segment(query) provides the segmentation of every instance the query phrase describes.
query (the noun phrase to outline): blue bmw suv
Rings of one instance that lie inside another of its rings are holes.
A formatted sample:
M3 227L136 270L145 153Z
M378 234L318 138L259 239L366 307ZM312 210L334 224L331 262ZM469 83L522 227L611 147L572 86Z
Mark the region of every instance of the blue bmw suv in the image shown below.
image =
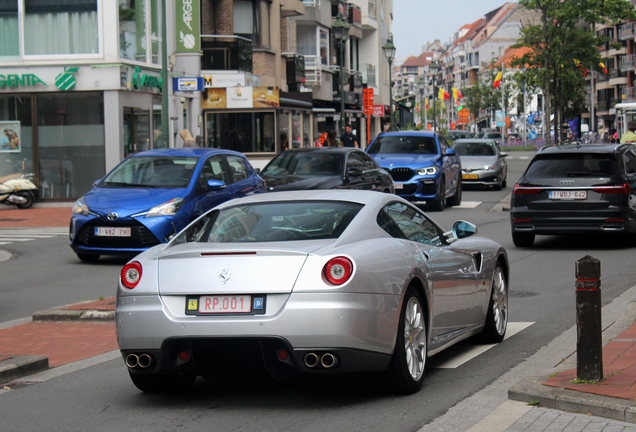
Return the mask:
M434 210L443 211L447 204L451 206L461 205L462 195L461 170L461 162L459 157L440 134L431 132L415 131L385 132L377 136L367 149L367 153L375 159L378 165L390 173L393 179L396 194L412 202L424 202Z
M194 148L180 148L144 151L128 157L103 178L96 183L95 187L74 204L69 233L71 247L81 261L96 261L102 255L135 255L157 244L164 243L206 211L228 200L252 194L265 192L264 183L242 153L226 150Z

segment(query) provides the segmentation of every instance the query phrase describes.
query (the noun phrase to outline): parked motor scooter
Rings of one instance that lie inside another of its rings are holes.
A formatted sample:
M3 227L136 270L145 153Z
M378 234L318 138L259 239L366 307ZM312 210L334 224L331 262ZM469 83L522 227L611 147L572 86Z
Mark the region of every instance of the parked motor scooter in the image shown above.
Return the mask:
M20 209L27 209L31 207L38 197L39 193L37 186L32 182L33 174L20 174L18 173L0 177L0 203L10 205L15 204Z

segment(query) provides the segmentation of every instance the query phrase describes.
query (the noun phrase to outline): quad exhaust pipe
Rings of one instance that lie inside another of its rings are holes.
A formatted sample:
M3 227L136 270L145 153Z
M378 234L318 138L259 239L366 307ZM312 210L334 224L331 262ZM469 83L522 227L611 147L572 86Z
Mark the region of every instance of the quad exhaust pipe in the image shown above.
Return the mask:
M142 369L146 369L152 365L154 361L152 356L148 354L144 353L139 355L135 354L129 354L126 358L125 362L127 366L132 369L138 368Z
M338 359L334 354L330 353L325 353L320 356L315 353L307 353L304 358L305 365L309 368L315 368L320 364L323 368L328 369L334 367L338 364Z

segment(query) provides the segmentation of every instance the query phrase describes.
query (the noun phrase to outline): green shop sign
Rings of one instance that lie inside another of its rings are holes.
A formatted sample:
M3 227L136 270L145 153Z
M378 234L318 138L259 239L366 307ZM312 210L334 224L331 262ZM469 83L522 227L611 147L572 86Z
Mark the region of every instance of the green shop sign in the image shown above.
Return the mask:
M141 89L142 87L155 88L162 90L162 79L159 77L143 74L140 68L135 68L135 72L133 75L133 87L136 89Z
M4 88L7 87L12 88L20 86L28 87L30 86L34 86L39 83L45 86L47 85L44 82L34 74L12 74L4 75L0 74L0 88Z
M182 53L192 53L200 51L200 23L199 0L175 0L176 14L176 26L177 44L176 51Z

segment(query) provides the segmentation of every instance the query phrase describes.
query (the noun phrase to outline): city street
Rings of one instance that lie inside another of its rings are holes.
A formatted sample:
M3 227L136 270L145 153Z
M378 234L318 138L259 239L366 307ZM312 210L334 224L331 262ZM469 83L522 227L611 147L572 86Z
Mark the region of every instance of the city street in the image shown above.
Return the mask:
M604 306L636 284L636 268L633 264L633 249L628 239L618 237L562 236L538 237L533 248L521 249L513 246L508 212L492 211L510 192L534 153L509 151L508 187L503 190L464 190L462 206L429 215L447 230L457 219L477 223L480 235L500 242L508 251L510 263L509 333L517 332L498 345L474 354L476 343L467 341L431 359L422 391L412 396L396 396L384 390L374 375L320 378L302 377L283 383L274 382L256 370L247 370L239 375L220 375L210 380L199 379L191 391L183 394L161 395L143 394L130 381L123 361L115 355L103 355L91 362L66 368L64 374L44 373L44 382L16 384L0 392L0 431L149 431L217 431L240 430L285 431L350 431L355 430L416 431L435 420L461 401L484 390L502 376L528 359L575 324L574 262L587 254L599 259L602 266L602 298ZM0 263L0 328L12 321L31 316L34 312L80 301L114 296L119 271L125 260L108 258L90 264L79 261L68 245L68 238L62 229L52 235L26 241L1 239L0 250L13 254L14 258ZM482 419L476 414L497 409L498 405L475 407L474 425ZM576 348L576 340L570 340L572 351Z

